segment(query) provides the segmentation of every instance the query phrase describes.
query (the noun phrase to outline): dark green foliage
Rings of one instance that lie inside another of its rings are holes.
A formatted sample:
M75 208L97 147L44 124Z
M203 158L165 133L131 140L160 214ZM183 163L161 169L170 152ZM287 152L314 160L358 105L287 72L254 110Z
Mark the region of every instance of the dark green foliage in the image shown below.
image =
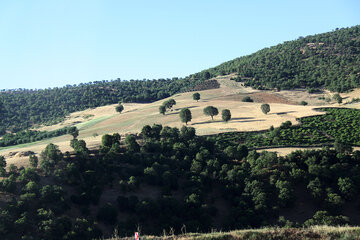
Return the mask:
M222 110L222 117L223 121L228 122L231 118L231 113L229 109L226 109Z
M203 111L205 115L210 116L211 116L211 117L213 121L213 117L217 115L218 115L218 109L216 107L210 106L208 106L204 108Z
M342 153L351 153L353 150L351 145L343 142L340 141L342 140L336 139L334 143L334 147L337 152Z
M102 136L102 147L106 147L110 148L113 144L118 143L116 144L120 144L121 137L118 133L114 133L113 135L106 134Z
M218 146L222 149L224 149L228 146L237 146L241 143L251 147L276 146L306 146L315 145L320 146L327 145L331 146L336 140L336 149L341 152L351 152L352 150L351 145L360 145L360 115L360 110L354 109L324 108L326 109L318 109L326 112L326 114L317 116L306 117L299 119L301 126L292 126L290 121L282 123L280 128L272 128L268 131L254 132L237 132L223 133L210 137L216 141Z
M189 141L195 138L196 134L195 136L196 131L195 128L191 127L182 126L180 133L181 140L182 139L186 141Z
M75 139L77 138L79 134L79 129L78 131L77 127L73 126L73 127L68 128L67 133L73 136L74 140Z
M166 107L164 105L160 105L162 106L159 106L159 113L165 115L166 111Z
M160 134L162 129L162 125L157 124L153 124L153 126L145 125L142 129L141 134L142 132L142 137L145 139L160 139Z
M253 99L251 97L247 96L243 98L242 101L243 102L253 102Z
M116 112L120 113L124 110L124 106L122 104L118 104L115 109L116 109Z
M192 95L194 101L195 100L197 101L200 100L200 93L197 92Z
M64 135L69 133L69 128L65 127L66 128L63 128L52 131L46 132L48 131L36 131L30 130L20 131L15 134L8 133L4 134L2 138L0 140L0 147L3 147L15 145L27 143L38 141L45 139L59 136Z
M175 104L176 106L176 101L174 99L170 99L168 100L164 102L163 101L163 105L165 108L166 109L172 110L172 108Z
M339 103L339 104L342 103L342 96L341 98L340 94L334 94L333 97L333 99Z
M308 105L309 104L305 101L301 101L300 104L304 106Z
M6 166L6 161L4 156L0 156L0 168L5 168Z
M44 159L54 159L49 171L30 168L13 169L11 173L7 172L4 179L0 181L0 190L15 197L0 205L0 231L2 238L11 240L32 237L36 239L53 239L55 235L59 239L97 239L109 237L115 226L121 234L129 236L140 227L143 234L161 234L163 230L172 228L179 234L185 224L188 231L200 231L207 232L216 226L226 230L240 228L254 228L276 223L281 212L303 211L297 207L301 204L305 204L304 213L310 216L317 211L312 219L306 221L306 225L319 224L329 224L333 225L357 222L340 215L346 215L350 201L355 205L360 204L357 197L360 179L359 151L340 153L327 147L321 150L297 151L283 157L278 157L275 153L250 151L246 145L240 143L223 145L221 138L195 136L195 129L184 126L180 129L154 125L144 127L143 138L138 140L132 135L125 137L126 149L119 150L119 136L109 134L100 151L92 150L90 154L79 154L79 149L86 149L86 143L76 139L70 141L77 153L58 158L61 154L55 145L50 145L43 151ZM280 134L295 127L286 122L279 128ZM95 221L101 222L100 227L105 231L103 236ZM261 137L267 139L269 132L261 132ZM248 134L243 136L247 142L247 137L257 136ZM309 202L299 202L305 197ZM311 206L312 212L305 210ZM117 218L119 210L122 214Z
M191 121L192 117L191 112L188 108L182 108L179 114L181 121L186 123L186 126L188 122Z
M344 216L334 216L330 215L327 211L319 211L315 213L312 219L307 220L304 224L305 226L318 225L326 225L333 226L344 225L348 223L349 223L349 218L348 218Z
M262 104L261 107L262 112L265 114L268 114L266 113L270 112L270 105L268 104Z
M359 56L360 52L360 26L356 26L349 28L344 28L330 32L305 37L301 37L294 41L289 41L269 48L265 48L250 55L231 60L213 68L208 69L195 75L200 77L204 72L208 72L213 76L238 72L240 80L244 81L245 86L250 86L257 89L290 89L302 87L315 89L322 87L326 88L332 91L343 92L353 88L359 87L360 83L360 60Z
M51 174L55 167L55 166L59 160L60 161L63 157L63 156L57 145L51 143L46 146L45 150L41 152L40 157L41 159L40 166L46 175L47 174Z
M136 140L135 136L133 135L128 135L125 140L125 143L127 147L127 150L133 152L138 152L140 149L140 147Z

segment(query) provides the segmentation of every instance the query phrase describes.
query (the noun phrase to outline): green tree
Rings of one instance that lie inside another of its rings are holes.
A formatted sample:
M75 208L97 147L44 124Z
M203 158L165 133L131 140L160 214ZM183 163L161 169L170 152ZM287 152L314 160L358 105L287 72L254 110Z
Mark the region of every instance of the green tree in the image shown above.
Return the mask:
M124 106L122 104L118 104L115 109L116 109L117 112L120 113L124 110Z
M163 106L167 109L172 110L172 108L175 104L176 106L176 101L174 99L170 99L166 101L163 103Z
M265 114L268 114L266 113L270 112L270 105L268 104L262 104L261 107L262 112Z
M6 168L6 161L4 156L0 156L0 176L4 176L6 173L5 166Z
M187 126L187 122L191 121L192 117L191 112L188 108L184 108L182 109L181 110L179 115L181 120L181 121L186 123Z
M308 105L309 104L305 101L301 101L301 103L300 104L304 106Z
M165 115L166 111L166 107L164 105L160 105L162 106L159 106L159 113Z
M78 136L79 134L79 131L76 126L73 126L69 128L67 132L68 134L72 135L75 140Z
M200 100L200 93L197 92L192 95L194 101L195 100L197 101Z
M342 103L343 98L339 95L341 94L334 94L333 97L333 99L339 103L339 104Z
M127 150L131 152L138 152L140 149L140 145L138 144L134 135L128 135L127 137L126 135L125 143L127 147Z
M211 117L213 121L213 117L217 115L218 115L218 109L216 107L210 106L208 106L204 108L203 111L205 115L210 116L211 116Z
M357 188L353 181L349 178L348 177L342 178L340 177L338 180L338 184L340 192L344 195L345 198L350 200L354 198L356 196L357 192Z
M29 156L29 162L31 167L36 168L38 165L38 157L36 155L32 154Z
M41 152L40 156L42 160L52 160L56 163L61 160L63 156L57 145L51 143L47 145L44 151Z
M339 139L336 139L334 143L334 147L337 152L342 153L351 153L353 150L352 146L346 143L341 142Z
M226 109L222 110L222 117L223 121L228 122L231 118L231 113L229 109Z

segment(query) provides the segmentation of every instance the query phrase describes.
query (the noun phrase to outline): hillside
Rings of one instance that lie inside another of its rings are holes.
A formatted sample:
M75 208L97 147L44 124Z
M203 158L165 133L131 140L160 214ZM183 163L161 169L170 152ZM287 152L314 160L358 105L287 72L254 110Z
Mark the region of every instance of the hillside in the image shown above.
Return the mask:
M209 78L232 73L239 73L234 79L256 89L281 89L308 88L312 91L316 91L316 88L325 88L332 91L343 92L358 87L360 83L360 25L312 36L302 37L294 41L289 41L279 45L261 50L248 56L241 57L184 78L161 79L155 80L139 80L121 81L121 79L97 81L75 85L69 85L59 88L52 88L39 90L35 89L26 89L4 90L0 91L0 136L7 131L16 132L44 123L51 125L61 121L70 113L96 107L122 102L150 103L168 97L177 93L194 90L201 90L218 87L216 82L203 83Z
M331 98L332 94L327 92L312 94L307 93L306 90L288 91L275 92L271 91L256 90L246 87L241 84L230 80L234 75L213 78L221 84L219 89L199 91L201 98L198 102L192 99L192 93L182 93L171 96L177 103L172 111L168 111L165 115L159 114L158 108L166 99L150 103L124 103L125 110L120 114L115 112L115 105L110 105L73 113L68 116L64 121L54 125L41 127L33 129L42 132L56 131L65 127L76 126L80 131L79 138L84 139L90 149L100 146L102 135L108 133L119 133L123 136L130 134L138 134L144 125L162 124L166 126L182 128L182 124L179 118L180 109L191 106L192 118L188 125L195 128L198 135L205 135L239 131L243 132L268 130L271 126L278 127L284 122L289 121L294 125L300 124L297 119L308 116L325 114L313 109L319 107L335 107L360 108L360 103L346 104L359 94L359 89L347 94L341 94L345 103L339 104L334 101L326 102L323 98ZM69 145L71 135L64 135L35 142L0 148L0 154L5 156L9 164L13 163L19 167L28 165L28 157L25 152L31 151L38 155L50 142L58 145L63 152L73 150ZM216 116L212 122L210 117L203 115L203 108L210 105L217 107L220 111L226 108L230 109L232 114L232 120L227 123L222 122L220 115ZM265 102L271 105L271 112L266 115L261 112L260 105ZM270 151L275 151L282 155L289 153L293 148L275 148ZM254 102L242 102L242 98L248 96L253 98ZM306 106L300 105L301 100L310 103ZM249 138L250 143L254 138ZM299 143L293 145L305 145ZM224 141L231 145L232 143Z
M2 90L0 93L0 135L4 134L6 131L15 132L29 128L41 123L51 125L61 121L70 113L96 107L118 103L119 101L126 102L147 103L168 97L176 93L185 91L194 87L204 80L203 78L195 80L187 78L182 79L174 78L172 79L144 80L139 80L121 81L120 79L109 81L105 80L75 85L70 85L60 88L54 88L35 90L22 89L8 90Z
M127 81L104 81L52 89L0 91L0 237L11 240L24 239L55 240L100 239L109 238L115 233L119 236L113 239L125 239L138 231L147 239L178 239L261 239L266 236L275 239L358 239L360 220L360 106L360 89L354 89L339 95L326 89L342 91L358 86L358 58L359 26L287 42L182 79ZM185 108L190 109L192 120L185 124L180 121L180 111ZM213 118L203 113L206 106L215 106L219 113ZM177 103L161 115L159 107L170 99ZM231 119L226 123L220 113L226 109L231 111ZM120 100L125 109L120 114L114 110ZM338 226L348 225L352 227L313 227L317 225ZM264 103L269 104L269 112L261 111ZM194 91L199 93L201 99L193 100ZM74 135L71 129L80 130Z
M194 75L196 77L206 74L213 76L235 73L239 74L238 81L242 81L248 86L263 89L281 89L308 88L312 89L317 88L324 88L338 92L343 92L360 86L360 26L355 26L349 28L337 29L331 32L304 37L300 37L296 40L292 41L288 41L269 48L265 48L250 55L234 59Z
M360 169L358 160L360 152L354 151L345 144L337 144L334 149L326 148L308 151L297 151L284 157L279 157L275 153L251 151L243 144L222 149L220 140L197 136L194 128L184 126L180 129L157 125L143 127L141 138L130 135L123 139L119 134L103 135L100 147L89 150L85 141L81 139L72 139L67 143L73 148L73 152L61 152L56 144L48 144L40 155L40 161L33 155L28 159L30 166L26 168L11 165L7 167L6 159L0 156L0 172L2 177L0 183L0 235L9 240L34 238L39 239L90 239L111 236L115 229L120 236L130 236L140 227L142 234L161 235L164 229L179 234L186 228L186 232L209 232L213 229L227 230L282 225L298 227L323 224L335 226L344 224L359 225L360 221L358 208Z

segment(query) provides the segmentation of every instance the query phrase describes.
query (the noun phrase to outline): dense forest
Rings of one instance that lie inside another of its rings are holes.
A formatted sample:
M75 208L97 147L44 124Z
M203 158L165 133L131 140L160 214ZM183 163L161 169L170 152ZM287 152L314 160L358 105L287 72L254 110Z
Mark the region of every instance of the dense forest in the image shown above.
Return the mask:
M334 150L327 148L309 151L296 151L285 157L278 157L275 153L250 151L245 145L240 144L231 151L220 149L215 141L210 138L196 136L194 128L184 126L180 129L155 125L143 127L141 140L130 135L123 139L117 134L103 136L100 150L89 152L85 142L74 137L70 143L75 153L62 153L56 145L49 144L40 155L40 160L35 156L29 156L30 168L18 168L11 164L6 172L6 159L0 157L0 172L2 176L0 187L2 194L0 201L0 235L7 239L90 239L110 236L115 228L120 236L131 236L133 232L140 229L143 234L161 234L164 230L176 233L209 231L213 229L221 229L225 230L273 225L286 226L306 226L318 224L338 225L343 224L359 224L358 214L360 178L359 151L354 152L340 144L336 145Z
M205 75L198 78L186 78L180 79L176 78L170 79L148 80L138 80L122 81L119 79L112 81L99 81L76 85L70 85L60 88L56 88L37 90L28 90L24 89L10 90L4 90L0 92L0 135L4 134L6 131L15 132L26 129L36 124L45 123L50 125L60 121L67 115L73 112L120 102L133 102L144 103L151 102L165 98L179 92L190 90L197 85L207 79Z
M331 32L304 37L300 37L296 40L292 41L288 41L269 48L265 48L250 55L238 58L224 63L216 67L205 70L195 76L209 72L211 76L222 75L232 73L238 73L239 77L235 80L245 82L246 85L259 89L290 89L303 87L312 89L323 88L338 92L343 92L360 86L360 26L338 29Z

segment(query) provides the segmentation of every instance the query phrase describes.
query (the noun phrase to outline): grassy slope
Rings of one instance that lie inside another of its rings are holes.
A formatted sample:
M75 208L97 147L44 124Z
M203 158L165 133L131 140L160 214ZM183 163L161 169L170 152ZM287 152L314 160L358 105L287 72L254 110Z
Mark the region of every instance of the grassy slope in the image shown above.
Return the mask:
M278 92L254 90L250 88L245 88L239 83L229 80L230 76L216 78L222 84L220 89L200 91L201 97L199 102L192 100L192 93L183 93L172 96L177 102L172 112L168 112L165 116L159 114L158 107L166 100L163 100L148 104L142 104L126 103L124 112L120 114L115 112L115 105L111 105L83 111L71 114L65 122L52 126L42 128L39 130L52 130L70 125L76 125L80 130L80 139L84 139L87 143L88 147L92 148L98 146L101 140L102 134L118 132L122 134L136 133L140 132L143 126L147 124L151 125L155 123L179 128L183 125L180 121L178 114L182 107L189 107L192 112L192 120L188 125L196 128L197 134L204 135L232 131L252 131L268 129L271 125L278 126L283 122L289 120L293 122L293 124L297 123L296 118L312 115L322 114L313 110L315 104L317 106L326 103L317 99L318 96L330 96L330 93L316 94L307 95L306 91L284 91ZM39 154L45 147L50 142L58 145L63 152L72 150L69 145L71 137L68 135L58 137L41 141L34 143L9 147L0 149L0 154L5 156L9 165L13 163L19 166L28 164L28 157L21 157L18 153L26 151L32 151ZM219 108L219 115L214 117L214 122L210 117L203 115L203 108L212 105ZM221 110L226 108L230 109L232 114L232 120L227 123L221 122ZM271 106L271 111L268 115L264 115L260 109L260 105L264 102L268 102ZM245 96L250 96L256 101L253 103L245 103L240 100ZM306 99L309 103L308 106L295 105L300 100ZM351 100L354 94L358 94L359 90L354 93L348 93L349 97L344 102ZM359 107L360 104L344 105L347 107ZM331 106L340 106L337 104L331 104ZM281 149L274 149L277 151L281 153Z
M267 228L259 229L239 230L227 232L199 233L190 233L177 236L175 235L153 236L141 236L141 239L153 239L151 240L160 239L164 240L175 239L188 240L192 239L201 240L214 240L218 239L235 240L261 240L265 239L270 240L270 239L283 240L301 240L312 239L323 240L336 239L351 240L360 239L360 227L340 227L318 226L307 228ZM133 239L132 237L124 238L114 237L107 240L128 240Z

